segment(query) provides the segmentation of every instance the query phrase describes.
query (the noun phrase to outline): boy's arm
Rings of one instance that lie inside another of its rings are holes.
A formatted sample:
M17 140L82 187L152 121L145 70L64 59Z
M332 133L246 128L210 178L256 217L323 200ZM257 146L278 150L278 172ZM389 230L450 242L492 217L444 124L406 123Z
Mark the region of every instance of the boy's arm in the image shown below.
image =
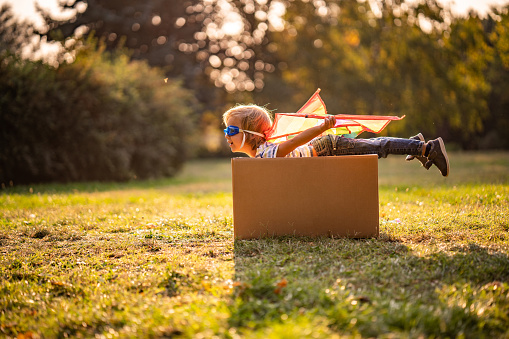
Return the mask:
M323 124L310 128L300 133L293 138L279 144L277 152L275 157L284 157L294 150L296 148L309 142L314 138L331 128L335 125L335 116L327 116L324 120Z

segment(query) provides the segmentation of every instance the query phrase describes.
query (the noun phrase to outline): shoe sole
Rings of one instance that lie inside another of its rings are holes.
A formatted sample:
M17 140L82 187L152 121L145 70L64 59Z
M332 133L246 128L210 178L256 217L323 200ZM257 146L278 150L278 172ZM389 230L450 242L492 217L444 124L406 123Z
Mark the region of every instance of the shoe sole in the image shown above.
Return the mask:
M446 175L441 174L445 177L448 177L450 168L448 156L445 147L445 145L442 138L440 136L438 139L440 146L441 151L445 158L447 166L447 170Z
M408 156L404 159L407 161L410 161L414 159L416 157L412 155L406 155ZM419 138L419 140L424 142L425 140L422 134L420 133L419 133L415 136ZM417 139L412 139L415 140Z

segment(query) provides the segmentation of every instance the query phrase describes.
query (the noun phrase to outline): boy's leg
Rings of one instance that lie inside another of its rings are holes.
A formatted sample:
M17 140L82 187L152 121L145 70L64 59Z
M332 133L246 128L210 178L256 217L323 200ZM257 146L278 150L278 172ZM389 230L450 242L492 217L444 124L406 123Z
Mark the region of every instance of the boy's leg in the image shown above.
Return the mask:
M417 155L422 156L424 152L424 141L409 139L384 137L368 139L354 139L332 135L328 135L317 139L312 143L319 156L357 155L368 154L377 154L379 158L385 157L390 154L411 155Z
M429 167L426 167L426 164L428 160L425 156L420 156L408 155L405 160L410 161L416 158L421 163L424 168L429 169ZM410 139L419 140L424 142L425 140L422 134L420 133L418 133L418 134L409 138Z
M329 135L313 140L312 144L319 156L357 155L368 154L377 154L379 158L385 157L390 154L411 155L428 158L424 167L428 169L433 164L438 167L443 176L448 176L449 172L449 161L442 138L429 141L427 144L421 140L384 137L368 139L354 139L342 137L334 135ZM426 145L430 145L430 149L429 154L424 154L426 150Z

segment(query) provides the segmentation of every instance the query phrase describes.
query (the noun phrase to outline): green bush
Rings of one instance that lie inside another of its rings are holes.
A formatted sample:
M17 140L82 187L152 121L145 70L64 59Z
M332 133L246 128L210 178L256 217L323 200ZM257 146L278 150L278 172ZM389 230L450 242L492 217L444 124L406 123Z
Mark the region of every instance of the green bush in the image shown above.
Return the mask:
M78 51L75 62L53 68L40 62L27 61L6 53L0 55L0 145L0 182L17 184L38 182L57 181L124 180L136 178L147 178L173 175L179 170L186 158L187 144L186 139L190 134L192 110L195 106L194 97L176 81L165 82L162 72L148 66L145 62L129 60L129 56L122 52L111 54L93 45Z

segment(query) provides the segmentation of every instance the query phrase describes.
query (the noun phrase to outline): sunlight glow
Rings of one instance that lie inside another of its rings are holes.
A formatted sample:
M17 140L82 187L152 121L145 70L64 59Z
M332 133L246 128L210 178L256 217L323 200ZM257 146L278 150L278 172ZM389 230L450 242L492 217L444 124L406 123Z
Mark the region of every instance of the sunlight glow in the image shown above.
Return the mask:
M418 20L419 26L423 32L428 33L428 34L432 32L433 28L433 24L429 19L425 17L425 15L421 13L419 13L418 16Z
M383 14L379 6L377 1L375 0L369 0L369 4L372 12L375 16L376 18L380 18L384 15Z
M273 3L272 1L270 8L268 12L268 20L270 25L273 30L278 31L283 31L285 26L284 27L284 22L283 17L286 12L286 8L284 4L278 1L274 1Z
M243 31L244 27L241 16L238 13L230 12L226 17L222 26L221 29L226 35L234 36L238 35Z
M155 26L159 25L161 22L162 21L160 16L157 15L153 17L152 20L152 24Z
M223 33L227 35L234 36L239 35L243 31L244 27L242 20L242 18L239 13L235 12L229 2L225 0L218 0L217 4L221 9L219 16L223 18L223 22L220 28Z

